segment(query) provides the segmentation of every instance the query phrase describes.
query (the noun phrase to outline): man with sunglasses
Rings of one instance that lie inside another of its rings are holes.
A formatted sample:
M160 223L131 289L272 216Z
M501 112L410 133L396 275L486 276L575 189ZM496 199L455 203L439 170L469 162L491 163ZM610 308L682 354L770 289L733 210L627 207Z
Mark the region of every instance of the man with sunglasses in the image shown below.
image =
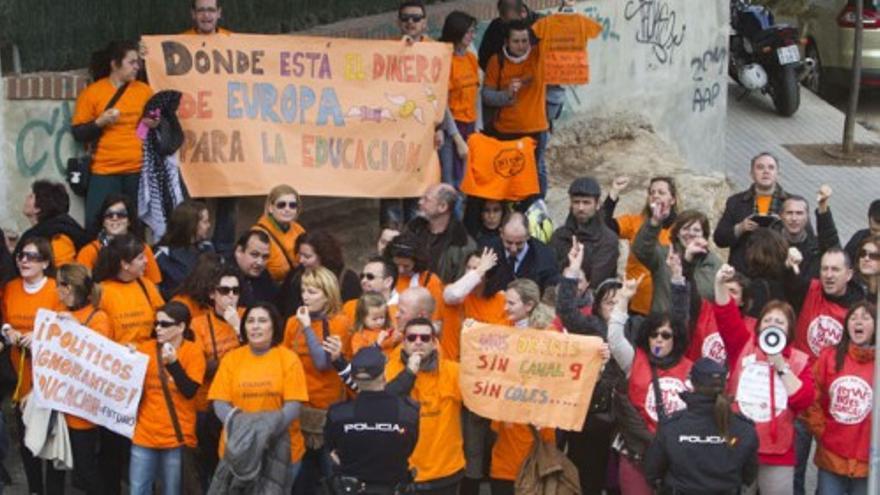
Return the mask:
M420 404L419 439L408 462L415 475L411 493L438 495L457 495L464 472L465 463L461 422L462 398L459 386L459 363L442 358L438 351L438 331L428 318L416 317L408 320L403 328L403 342L400 356L390 359L385 369L385 379L411 382L409 396ZM419 356L417 372L407 366L410 361L410 356Z
M399 295L395 289L398 274L396 265L387 258L380 256L374 256L368 260L360 274L360 283L363 293L371 292L381 294L385 299L392 317L396 316ZM358 299L352 299L344 303L342 310L351 322L355 322L355 315Z

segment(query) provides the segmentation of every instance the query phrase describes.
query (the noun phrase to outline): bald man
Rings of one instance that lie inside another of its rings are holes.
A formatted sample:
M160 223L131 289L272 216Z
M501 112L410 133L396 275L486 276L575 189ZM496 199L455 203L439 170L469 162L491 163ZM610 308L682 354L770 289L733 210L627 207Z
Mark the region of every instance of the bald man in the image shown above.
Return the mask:
M401 329L405 328L408 322L415 318L424 318L432 320L436 304L430 292L425 287L412 287L406 289L399 295L397 317L397 328Z
M406 229L414 234L422 241L418 247L430 262L430 270L439 276L445 284L455 281L463 272L467 257L476 247L476 243L468 234L461 221L454 217L453 213L459 194L453 187L447 184L437 184L428 187L418 202L419 216L408 223Z
M547 287L557 285L559 273L554 252L544 244L530 235L527 218L522 213L514 212L509 215L502 225L499 237L489 240L485 245L495 251L498 257L500 274L496 277L502 289L511 281L518 278L525 278L530 279L537 283L543 292Z

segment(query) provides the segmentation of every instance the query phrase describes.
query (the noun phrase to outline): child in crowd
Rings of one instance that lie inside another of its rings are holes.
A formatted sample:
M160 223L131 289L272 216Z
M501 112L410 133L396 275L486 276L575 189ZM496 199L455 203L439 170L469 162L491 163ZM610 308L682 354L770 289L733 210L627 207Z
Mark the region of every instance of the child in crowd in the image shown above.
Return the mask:
M352 338L352 352L357 353L361 348L377 344L387 356L400 341L400 336L391 325L388 306L383 296L376 293L364 293L357 302L354 329L354 334Z

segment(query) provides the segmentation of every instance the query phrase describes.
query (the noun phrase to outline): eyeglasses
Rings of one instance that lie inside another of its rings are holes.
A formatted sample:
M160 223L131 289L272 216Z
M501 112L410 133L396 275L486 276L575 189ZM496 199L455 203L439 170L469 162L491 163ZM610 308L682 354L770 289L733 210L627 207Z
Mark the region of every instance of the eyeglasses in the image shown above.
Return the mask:
M663 332L655 332L651 334L650 333L650 338L654 339L659 337L660 338L664 340L670 340L673 338L673 334L671 332L665 331L661 331Z
M276 209L282 209L286 208L290 209L294 209L298 208L298 202L296 201L287 201L289 202L281 201L277 201L274 205Z
M425 17L424 15L414 14L400 14L399 17L400 22L415 22L413 23L421 22Z
M44 261L43 256L36 252L20 251L17 256L18 261L36 262L40 262Z
M374 274L365 272L360 274L360 279L363 280L365 279L369 281L372 281L378 277Z
M431 341L433 337L431 334L407 334L406 339L408 342L413 343L419 340L424 343L427 343Z
M104 213L103 219L127 219L128 215L127 211L109 210Z
M155 326L161 328L168 328L178 324L177 323L177 322L166 320L158 320L155 322Z
M215 289L218 293L225 296L230 294L235 295L240 295L240 286L217 286Z
M880 261L880 252L869 252L863 249L858 252L858 257L860 258L864 258L866 257L873 261Z

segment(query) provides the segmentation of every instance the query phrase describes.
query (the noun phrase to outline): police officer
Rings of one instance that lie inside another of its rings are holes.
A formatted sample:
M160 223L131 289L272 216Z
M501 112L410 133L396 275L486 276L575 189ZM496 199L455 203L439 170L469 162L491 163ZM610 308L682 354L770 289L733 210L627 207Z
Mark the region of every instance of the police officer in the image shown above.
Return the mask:
M647 481L661 487L661 493L678 494L738 494L742 486L751 484L757 475L758 461L758 439L753 423L746 418L732 412L728 398L724 395L727 373L726 367L708 358L701 358L693 365L690 377L695 392L681 394L687 405L687 409L673 415L659 425L656 436L646 452L644 464Z
M416 445L419 428L419 405L410 399L385 391L385 357L378 347L370 346L359 350L351 362L351 374L360 392L354 400L333 405L328 412L324 435L326 444L335 463L331 488L335 494L395 495L402 492L409 479L408 460Z

